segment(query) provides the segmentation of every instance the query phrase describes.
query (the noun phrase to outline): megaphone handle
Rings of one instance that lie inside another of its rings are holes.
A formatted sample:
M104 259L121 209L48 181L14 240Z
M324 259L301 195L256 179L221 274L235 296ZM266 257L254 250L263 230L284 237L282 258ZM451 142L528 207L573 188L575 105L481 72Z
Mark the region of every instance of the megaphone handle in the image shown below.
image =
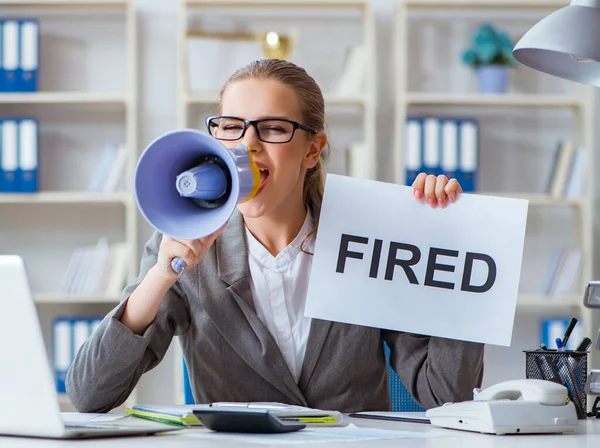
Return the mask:
M187 266L186 262L181 258L180 257L176 257L171 260L171 261L170 265L172 270L179 275L181 275Z

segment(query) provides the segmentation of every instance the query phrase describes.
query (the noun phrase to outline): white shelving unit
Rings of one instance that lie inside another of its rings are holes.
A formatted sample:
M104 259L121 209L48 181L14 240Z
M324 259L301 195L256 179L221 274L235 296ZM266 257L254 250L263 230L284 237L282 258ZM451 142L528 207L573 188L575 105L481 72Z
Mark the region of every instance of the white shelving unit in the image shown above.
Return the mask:
M585 194L579 199L554 198L542 193L545 184L557 138L548 146L543 143L546 135L555 131L554 127L564 126L569 134L565 136L586 148L588 168L592 166L596 143L594 139L594 96L592 88L544 75L522 66L513 71L508 93L501 95L481 95L468 88L468 68L463 65L459 51L471 45L471 35L477 25L488 21L507 30L515 41L538 20L569 3L565 0L401 0L397 4L395 22L395 73L396 79L394 169L396 183L405 184L404 153L404 124L408 115L459 116L480 118L479 177L484 176L483 159L493 151L499 154L504 130L483 132L486 125L493 126L492 116L507 120L508 126L520 126L520 132L529 131L526 124L519 123L520 117L531 117L532 124L541 130L527 141L526 136L513 138L521 150L512 152L510 162L515 170L520 169L518 156L525 157L534 168L529 173L537 182L522 180L506 174L507 181L490 192L481 189L478 193L529 199L528 235L525 242L526 253L530 236L539 238L544 230L531 223L532 215L551 213L562 214L560 219L573 220L571 235L582 252L581 274L575 294L557 296L523 293L518 298L517 316L532 312L536 315L577 315L583 323L587 335L594 340L599 318L582 306L585 281L595 278L592 261L594 247L592 213L593 174L587 169ZM425 36L431 42L446 40L451 48L448 52L445 47L437 51L419 46L418 37ZM513 350L538 347L540 341L530 334L527 340L513 340ZM537 183L538 188L512 192L515 183L520 185ZM425 71L419 72L419 61L432 67L440 68L428 76ZM598 369L600 361L592 352L590 365ZM439 30L455 35L442 37L432 35ZM537 262L549 265L550 259L541 255ZM523 353L514 353L514 360L524 362ZM425 87L420 86L418 76L431 82ZM458 32L464 40L458 49L456 41ZM555 219L541 217L540 223ZM524 256L524 273L528 262ZM528 280L521 275L521 284ZM423 29L433 22L429 30ZM503 147L504 153L511 149ZM547 242L553 243L551 235Z
M288 0L277 1L201 0L183 0L181 4L178 41L178 73L179 99L178 122L180 127L190 127L205 130L204 124L197 118L207 116L209 111L214 112L219 100L219 89L227 77L244 64L232 66L230 72L220 73L217 87L200 90L190 89L190 67L188 55L189 47L188 31L198 29L198 24L194 25L194 20L199 21L198 11L221 14L217 17L236 16L231 23L224 23L225 27L249 27L254 18L257 23L257 31L283 30L305 17L323 21L319 15L324 14L333 21L331 26L335 26L336 15L341 14L342 21L356 20L362 29L354 35L361 38L355 43L364 43L367 47L368 59L363 92L351 95L339 95L334 92L334 81L331 74L334 70L327 70L312 61L309 53L301 53L311 50L311 45L325 45L321 42L310 41L311 36L300 31L299 43L304 45L291 55L291 60L306 68L323 89L326 105L326 119L329 124L331 117L352 114L355 118L357 110L361 118L356 124L361 131L360 139L363 144L359 149L350 149L350 141L338 148L335 136L330 136L332 151L332 166L337 158L341 162L333 169L344 174L376 179L376 158L375 111L376 91L374 18L369 0L312 0L308 1ZM239 11L250 11L246 22L237 21L241 16ZM254 16L251 11L267 11L264 19ZM211 64L204 60L204 67L209 71ZM209 26L215 26L208 21ZM336 48L339 54L339 44Z
M78 245L93 245L99 237L106 236L112 241L125 241L131 250L127 276L132 281L138 269L138 212L133 196L133 176L139 152L137 138L138 100L137 96L138 72L137 16L134 0L12 0L0 0L0 17L30 17L40 19L40 91L28 93L0 93L0 116L33 116L39 120L39 192L31 194L0 193L0 223L4 236L0 241L3 253L17 253L25 259L49 355L52 356L52 319L57 315L83 316L104 314L118 303L119 298L101 294L87 295L60 293L60 280L66 271L68 258ZM100 148L95 146L114 137L126 145L128 152L124 190L113 193L93 193L86 191ZM77 161L58 159L65 156L64 145L78 147L74 153L85 166L78 166ZM72 188L60 188L61 182L56 176L65 178L79 177ZM68 397L61 395L58 400L63 410L73 410ZM105 51L112 39L120 39L114 54ZM97 63L108 69L101 75ZM102 82L108 79L113 75L113 83ZM88 57L78 65L76 59ZM86 73L88 63L93 68ZM98 35L104 38L94 40Z
M231 67L218 73L215 84L194 89L191 82L195 77L189 55L191 50L188 32L202 30L222 32L259 32L276 31L284 35L293 28L301 30L290 60L305 68L315 79L323 91L326 105L326 123L332 151L328 171L365 178L376 179L376 133L375 112L376 93L375 28L374 17L369 0L182 0L180 9L178 41L178 124L180 128L194 128L206 131L203 120L206 116L216 113L219 100L219 90L229 75L248 62L232 63ZM343 66L343 56L340 52L340 43L347 36L349 45L366 44L368 57L363 90L355 94L341 95L335 91L336 62ZM175 402L183 403L182 366L180 346L176 343L175 366ZM218 60L213 60L199 52L193 54L202 60L203 69L210 71L224 61L223 55L218 55ZM335 45L326 52L329 34L340 23L344 37L337 36ZM343 120L350 121L344 129Z

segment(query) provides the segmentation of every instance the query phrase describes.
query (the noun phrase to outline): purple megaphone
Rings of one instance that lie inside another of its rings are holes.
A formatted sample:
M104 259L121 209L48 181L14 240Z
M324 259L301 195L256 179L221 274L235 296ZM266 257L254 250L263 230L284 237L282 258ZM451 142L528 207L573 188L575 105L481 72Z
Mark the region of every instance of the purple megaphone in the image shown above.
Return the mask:
M260 181L260 173L246 146L241 144L232 149L227 149L216 139L205 132L189 129L170 132L159 137L148 146L139 159L135 172L134 189L136 200L141 213L151 226L160 232L175 239L190 240L201 238L218 230L230 217L238 203L244 202L256 194ZM177 257L171 261L171 269L180 274L185 270L186 264L182 259Z

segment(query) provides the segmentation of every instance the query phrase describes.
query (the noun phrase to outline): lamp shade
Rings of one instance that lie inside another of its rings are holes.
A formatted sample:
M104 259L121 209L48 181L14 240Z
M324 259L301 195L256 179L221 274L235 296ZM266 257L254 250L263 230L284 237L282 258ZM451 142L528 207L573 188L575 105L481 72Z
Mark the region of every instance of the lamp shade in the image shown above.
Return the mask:
M518 41L513 50L513 55L517 61L536 70L562 78L593 86L600 87L600 0L573 0L570 5L559 10L546 17L536 24Z

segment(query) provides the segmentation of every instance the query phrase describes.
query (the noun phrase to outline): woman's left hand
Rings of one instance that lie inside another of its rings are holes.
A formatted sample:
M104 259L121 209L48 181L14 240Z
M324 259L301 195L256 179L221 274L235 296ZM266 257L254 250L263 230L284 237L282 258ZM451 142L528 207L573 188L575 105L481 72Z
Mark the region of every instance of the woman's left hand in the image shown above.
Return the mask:
M427 204L434 208L438 206L445 207L449 202L454 203L458 194L463 192L462 188L455 178L449 179L444 175L435 176L424 173L420 173L416 178L412 185L414 197L419 201L424 197Z

